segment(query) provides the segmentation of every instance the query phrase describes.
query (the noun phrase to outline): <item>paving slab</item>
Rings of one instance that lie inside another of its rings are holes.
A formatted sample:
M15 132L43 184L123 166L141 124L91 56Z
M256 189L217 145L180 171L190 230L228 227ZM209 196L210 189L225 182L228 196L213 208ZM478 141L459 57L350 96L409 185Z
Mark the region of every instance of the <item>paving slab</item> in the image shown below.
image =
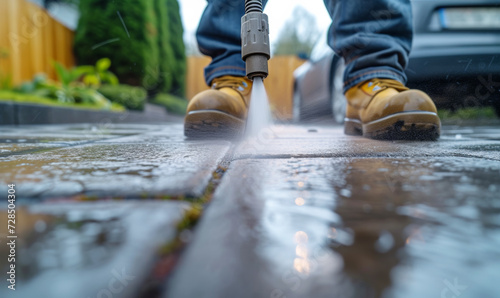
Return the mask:
M57 148L79 145L101 140L121 138L121 137L145 133L153 129L160 130L163 126L147 125L118 125L107 123L89 125L56 125L22 126L18 127L10 126L0 126L0 158L15 154L29 154L52 149Z
M151 131L144 132L140 134L136 134L128 136L124 136L120 138L111 138L98 141L104 143L112 143L116 144L123 143L131 143L154 144L167 143L178 142L182 142L186 140L184 134L184 130L182 122L181 124L170 124Z
M16 184L18 197L24 198L70 196L80 194L86 194L91 196L138 197L149 197L157 195L177 195L200 196L204 191L213 173L224 157L230 146L228 142L187 142L182 142L163 144L138 143L108 144L91 144L54 150L37 154L17 155L5 157L0 164L0 181ZM0 192L6 192L8 187L4 183L0 188Z
M69 125L36 125L14 126L0 126L0 140L11 140L11 142L19 142L18 140L34 140L46 141L47 139L64 140L68 139L73 140L92 140L113 138L143 133L151 131L159 131L167 125L146 125L136 124L132 125L118 124L103 122L104 123Z
M0 188L0 193L7 193L6 183L15 183L22 222L19 226L22 258L19 286L24 289L20 297L75 297L73 293L82 293L83 297L136 297L142 280L151 272L156 247L172 238L172 226L178 221L186 205L178 202L136 200L143 197L202 196L214 171L235 150L229 168L204 214L176 273L165 287L165 297L378 297L450 297L496 297L495 280L499 280L500 210L500 131L494 127L445 127L439 142L385 142L344 135L340 127L319 125L299 126L278 126L256 138L235 146L225 141L196 141L184 139L181 122L162 125L118 125L104 122L92 125L76 125L0 127ZM138 276L120 291L110 285L122 288L115 280L124 274ZM98 201L68 203L68 197L82 195ZM109 198L125 197L132 200L100 201Z
M194 239L185 253L164 297L452 297L498 297L497 281L500 277L500 198L500 162L472 157L447 157L431 156L410 158L403 157L387 158L358 157L253 159L237 160L232 163L196 230Z
M0 180L9 183L16 183L18 196L22 198L61 197L82 194L93 196L106 196L147 197L161 195L176 195L199 196L203 193L212 175L230 147L230 143L225 141L185 141L183 134L182 124L172 123L168 125L127 125L123 124L95 125L74 125L6 127L0 128ZM0 191L6 191L6 184L2 184Z
M291 157L300 158L323 157L391 157L438 156L459 156L486 157L491 159L500 160L500 141L494 136L498 133L498 129L477 128L453 128L449 130L444 129L444 133L439 141L435 142L381 141L368 139L360 137L344 135L343 128L336 126L291 126L275 126L263 132L256 138L245 140L236 150L235 159L257 158L287 158Z
M53 149L61 147L64 147L64 144L58 143L47 143L49 144L41 143L17 143L13 144L9 142L0 143L0 157L4 157L9 156L15 154L19 154L36 152L40 151Z
M7 289L8 282L4 277L0 282L0 297L78 298L99 297L118 297L123 298L136 297L148 283L147 279L158 257L158 248L172 240L176 233L176 225L188 207L187 203L162 201L102 201L79 203L48 203L34 204L17 210L16 243L16 291ZM0 252L3 257L9 254L6 242L6 225L1 225ZM7 223L7 213L3 209L0 215L1 223ZM8 268L7 257L0 259L0 268Z

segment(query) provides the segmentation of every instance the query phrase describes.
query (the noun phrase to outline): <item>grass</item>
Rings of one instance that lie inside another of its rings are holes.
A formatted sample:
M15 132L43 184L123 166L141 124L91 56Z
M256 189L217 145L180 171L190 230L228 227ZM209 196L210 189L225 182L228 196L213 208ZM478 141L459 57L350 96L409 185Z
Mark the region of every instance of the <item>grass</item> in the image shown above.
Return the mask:
M84 103L78 104L66 103L62 103L49 98L29 94L25 94L7 90L0 90L0 101L6 101L20 103L24 103L37 104L58 107L73 108L86 109L99 110L103 109L93 104ZM111 107L111 111L117 112L121 112L126 111L124 107L116 103L112 103Z
M468 120L489 119L493 119L497 118L495 111L492 107L471 107L459 109L455 111L447 110L442 109L438 110L438 114L441 120Z
M172 95L168 94L160 93L151 101L154 104L160 105L165 107L168 113L171 113L179 115L185 115L188 103L185 99Z

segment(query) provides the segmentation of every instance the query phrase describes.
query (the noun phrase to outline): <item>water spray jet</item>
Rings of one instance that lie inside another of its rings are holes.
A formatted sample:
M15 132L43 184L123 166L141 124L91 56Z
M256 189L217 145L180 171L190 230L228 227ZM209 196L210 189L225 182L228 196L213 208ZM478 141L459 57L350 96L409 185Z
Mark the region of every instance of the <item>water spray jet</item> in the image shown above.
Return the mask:
M246 74L248 78L254 82L252 89L252 97L250 104L245 133L247 137L257 137L263 129L269 127L272 123L272 118L268 100L263 81L268 75L268 61L270 57L269 29L268 16L263 13L263 7L262 0L245 0L245 14L242 18L241 23L242 57L246 65Z

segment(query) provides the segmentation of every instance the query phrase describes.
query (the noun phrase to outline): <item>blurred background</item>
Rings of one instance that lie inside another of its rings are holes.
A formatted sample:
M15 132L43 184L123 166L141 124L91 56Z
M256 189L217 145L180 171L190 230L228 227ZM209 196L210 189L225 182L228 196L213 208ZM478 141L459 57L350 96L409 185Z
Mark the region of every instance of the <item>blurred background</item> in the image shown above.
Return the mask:
M116 111L142 111L149 104L165 107L169 113L183 115L189 98L207 88L203 78L203 69L211 60L198 52L195 36L197 25L206 5L206 0L163 0L139 1L125 0L120 2L96 0L1 0L0 10L8 12L0 22L0 102L13 102ZM414 8L416 37L408 73L410 86L421 88L432 94L438 105L442 117L454 117L458 110L469 109L461 116L494 118L500 111L500 33L500 6L495 0L456 0L436 1L414 0ZM270 62L270 75L265 83L273 112L278 119L300 121L333 115L336 122L343 122L343 97L340 86L343 63L326 45L326 31L331 21L322 0L309 0L306 5L300 0L275 1L269 1L265 11L269 15L272 58Z

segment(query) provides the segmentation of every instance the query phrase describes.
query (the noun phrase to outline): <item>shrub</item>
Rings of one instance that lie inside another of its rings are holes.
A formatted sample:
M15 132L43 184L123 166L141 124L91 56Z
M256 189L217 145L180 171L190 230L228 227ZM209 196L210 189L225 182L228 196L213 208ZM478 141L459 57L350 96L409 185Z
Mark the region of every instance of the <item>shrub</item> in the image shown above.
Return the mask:
M169 94L158 93L156 96L152 101L152 103L164 106L166 109L168 113L183 115L186 113L187 105L188 104L186 100L182 98Z
M104 108L100 105L92 103L66 103L60 102L51 98L41 96L34 94L25 94L18 91L0 90L0 101L11 101L21 103L39 104L43 105L63 107L73 108L96 109L100 110ZM120 112L125 111L124 107L116 103L112 103L110 107L106 107L103 109Z
M168 19L170 32L169 39L169 43L172 50L174 59L172 65L173 76L172 77L172 85L168 92L181 97L185 96L186 78L187 66L186 62L185 45L183 41L183 31L182 20L179 11L179 5L177 0L163 0L168 3Z
M10 74L5 74L0 71L0 90L8 90L12 88L12 75ZM2 63L1 59L8 59L9 57L9 53L7 49L0 47L0 64Z
M30 82L25 82L14 90L20 93L28 94L40 97L52 99L61 103L80 104L93 105L99 108L106 109L111 109L111 102L93 88L90 88L79 82L70 81L69 78L62 83L48 80L45 75L38 75Z
M495 111L493 107L465 107L467 108L462 108L455 111L448 110L444 109L438 109L438 115L442 121L451 120L467 120L490 119L495 119L496 117Z
M158 79L158 86L157 90L163 92L169 92L172 88L172 82L175 77L174 73L175 73L174 65L176 64L173 49L170 44L171 33L169 29L171 25L167 16L170 9L167 5L168 0L159 0L155 1L158 23L158 45L159 53L161 58L158 65L159 78Z
M102 85L98 90L102 95L110 100L110 101L121 104L130 110L143 110L146 101L147 95L146 90L140 87L136 87L125 85Z
M159 55L157 43L157 19L153 1L122 0L118 1L88 0L79 2L80 17L75 36L75 52L79 64L95 64L100 57L110 57L112 64L111 70L115 73L122 82L134 85L143 85L156 84L158 79L158 72L154 71L159 62Z
M103 83L109 83L107 84L117 85L119 82L116 76L112 72L108 71L111 64L111 60L107 58L103 58L98 60L95 66L91 65L86 65L75 67L70 69L66 69L63 65L58 62L54 62L54 67L56 71L59 81L65 86L76 83L82 81L85 85L89 87L93 87L97 88Z
M128 0L114 1L88 0L80 2L80 17L75 37L75 52L79 64L95 64L99 57L109 57L112 61L111 70L117 75L121 82L131 85L142 86L151 91L174 92L179 95L183 94L185 85L186 62L182 37L183 31L177 0L150 0L146 1Z

